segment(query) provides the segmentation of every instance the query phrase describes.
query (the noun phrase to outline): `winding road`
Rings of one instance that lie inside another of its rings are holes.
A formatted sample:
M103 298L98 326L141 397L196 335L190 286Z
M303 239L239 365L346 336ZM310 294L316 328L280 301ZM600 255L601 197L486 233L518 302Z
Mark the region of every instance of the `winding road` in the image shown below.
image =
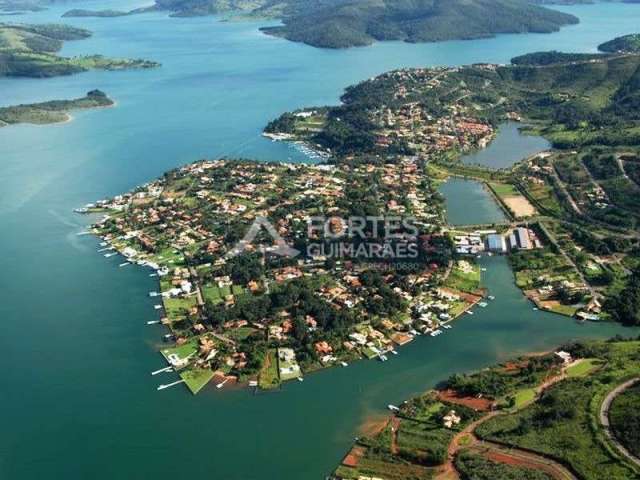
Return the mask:
M609 414L609 410L614 399L629 388L640 382L640 377L636 377L618 386L608 393L601 405L599 415L600 422L603 427L606 434L610 441L621 454L637 466L640 467L640 459L627 450L626 447L617 440L610 427Z

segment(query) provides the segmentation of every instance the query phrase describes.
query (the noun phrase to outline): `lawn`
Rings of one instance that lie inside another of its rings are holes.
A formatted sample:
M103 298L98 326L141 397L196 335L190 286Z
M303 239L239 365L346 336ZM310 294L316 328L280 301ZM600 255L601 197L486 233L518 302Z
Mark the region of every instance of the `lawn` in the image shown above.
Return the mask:
M202 369L200 368L191 368L181 372L180 377L184 380L186 385L194 395L198 393L213 377L214 375L213 371L209 368Z
M530 402L535 399L536 393L535 388L527 388L518 391L515 396L515 409L519 409L523 407Z
M511 184L493 183L489 183L490 188L493 190L496 195L500 197L513 196L520 195L519 191Z
M570 317L573 317L579 309L578 307L571 305L566 305L558 303L554 303L550 308L549 311L562 315Z
M584 359L578 363L567 368L566 372L568 377L582 377L587 375L601 366L601 360L590 358L592 359Z
M259 376L259 387L263 389L272 389L277 387L280 382L278 371L277 349L269 349L261 370Z
M480 287L481 276L480 269L477 264L471 264L472 270L468 271L464 271L459 268L459 265L455 265L452 269L450 274L445 285L453 289L468 292L473 292L479 289Z
M188 297L170 298L164 298L163 303L168 320L175 321L184 318L190 309L197 305L197 299L194 295Z
M161 351L162 355L168 360L169 355L175 354L181 359L185 359L194 354L198 352L198 339L194 337L187 342L182 345L171 348L163 349Z
M202 294L204 298L205 302L208 301L214 304L218 304L223 302L224 300L220 293L220 290L218 286L212 284L208 284L201 287Z

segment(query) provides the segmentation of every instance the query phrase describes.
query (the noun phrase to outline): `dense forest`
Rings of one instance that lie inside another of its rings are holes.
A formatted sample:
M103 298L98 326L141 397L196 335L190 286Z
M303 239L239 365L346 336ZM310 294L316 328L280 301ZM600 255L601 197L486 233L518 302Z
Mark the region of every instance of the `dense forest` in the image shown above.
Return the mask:
M601 51L610 53L621 52L633 53L640 52L640 34L632 34L620 37L619 37L599 45L598 49Z

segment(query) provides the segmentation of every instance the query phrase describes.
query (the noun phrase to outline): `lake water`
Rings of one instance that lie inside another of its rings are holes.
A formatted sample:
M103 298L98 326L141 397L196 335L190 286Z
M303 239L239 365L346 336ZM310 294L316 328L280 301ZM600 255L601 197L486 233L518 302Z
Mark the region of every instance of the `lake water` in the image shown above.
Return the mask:
M506 216L483 183L473 180L456 177L452 177L440 186L439 191L445 198L446 217L448 222L453 225L467 225L497 223L503 222L507 220Z
M388 362L364 362L307 376L304 383L287 384L282 392L255 396L246 390L222 392L210 388L194 398L180 387L157 393L156 386L167 381L148 374L163 364L157 349L162 329L144 324L156 316L147 293L157 287L146 271L134 267L118 268L118 259L99 256L95 238L76 235L89 219L71 214L73 207L130 189L173 167L204 157L243 156L259 159L303 161L305 157L290 145L270 142L259 136L263 124L283 111L305 106L335 103L346 86L386 70L403 66L447 65L484 61L507 62L511 57L536 50L594 51L597 43L637 30L640 6L628 4L601 4L562 8L577 14L583 22L552 35L512 35L478 41L412 45L394 42L343 51L320 50L261 35L256 28L264 23L219 23L213 18L171 19L162 13L109 19L63 19L96 32L92 39L66 43L64 54L98 53L114 56L143 57L163 62L161 70L88 73L57 79L0 79L0 105L80 96L94 87L104 90L118 102L117 108L75 114L73 123L45 127L21 126L0 129L0 301L0 350L5 367L0 395L4 431L0 438L0 479L22 480L46 478L85 479L170 479L200 476L227 480L320 479L336 465L365 419L459 371L475 369L521 352L550 348L567 339L637 332L610 325L578 325L570 320L534 310L515 287L505 258L486 258L485 284L499 298L473 316L465 316L445 336L416 340ZM15 18L11 21L58 21L66 6ZM125 8L139 5L119 0L111 3L86 2L86 8Z
M522 134L519 129L523 127L522 123L514 122L507 122L500 125L495 139L491 142L487 148L475 151L461 158L462 162L469 165L479 165L495 169L508 168L519 161L549 148L552 144L542 137Z

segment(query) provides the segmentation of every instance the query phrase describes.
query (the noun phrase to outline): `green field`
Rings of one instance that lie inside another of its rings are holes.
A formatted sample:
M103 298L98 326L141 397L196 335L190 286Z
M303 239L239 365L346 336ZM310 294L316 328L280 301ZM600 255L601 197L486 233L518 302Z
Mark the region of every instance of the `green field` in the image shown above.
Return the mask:
M457 267L459 266L455 264L445 284L448 287L466 292L474 292L480 288L481 280L481 272L479 267L477 264L471 263L472 269L471 271L464 271Z
M162 354L168 362L168 355L175 354L181 359L186 359L192 356L198 352L198 339L194 337L182 345L174 347L160 350Z
M195 295L187 297L169 298L164 298L163 301L164 306L167 317L170 321L177 321L185 318L190 308L191 308L197 305L197 300Z
M184 380L186 385L194 395L198 393L213 377L214 375L213 371L209 368L202 369L193 367L185 370L180 373L180 377Z
M602 362L597 359L584 359L576 364L566 369L567 377L582 377L587 375L601 366Z
M259 376L259 387L263 389L272 389L280 385L280 380L278 372L278 368L277 349L269 349Z
M491 182L489 185L496 195L500 197L513 196L520 195L519 191L511 184L495 183Z
M515 401L514 408L519 409L523 407L527 404L534 400L536 396L536 388L527 388L518 391L515 396Z

